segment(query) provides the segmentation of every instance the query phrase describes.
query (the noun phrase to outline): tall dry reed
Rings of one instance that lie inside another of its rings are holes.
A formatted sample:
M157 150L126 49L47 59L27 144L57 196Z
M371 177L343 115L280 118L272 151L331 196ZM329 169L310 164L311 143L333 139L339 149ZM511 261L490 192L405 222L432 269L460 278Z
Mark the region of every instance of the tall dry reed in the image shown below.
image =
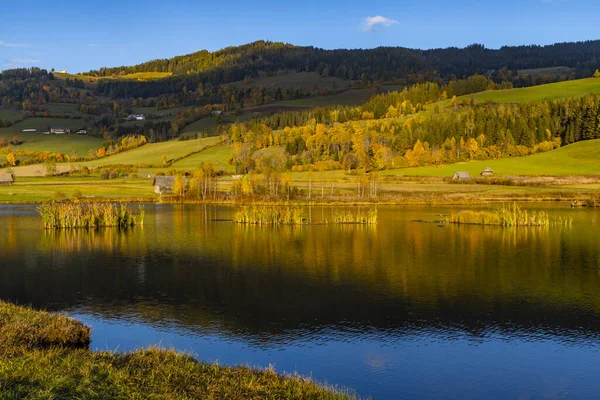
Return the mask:
M118 227L123 228L133 226L137 224L143 224L144 211L141 206L138 216L134 216L130 208L124 204L102 203L90 203L52 202L41 205L37 209L42 219L43 226L47 229L58 228L86 228L109 227ZM139 223L135 220L139 216Z

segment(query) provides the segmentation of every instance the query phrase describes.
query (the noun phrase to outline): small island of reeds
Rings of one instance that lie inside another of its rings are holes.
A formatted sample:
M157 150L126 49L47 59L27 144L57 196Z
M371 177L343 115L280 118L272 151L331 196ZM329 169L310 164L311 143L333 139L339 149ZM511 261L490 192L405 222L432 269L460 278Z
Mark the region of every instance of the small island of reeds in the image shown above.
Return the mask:
M234 214L234 222L242 224L267 225L300 225L309 224L302 207L294 206L247 205L239 207ZM355 211L345 210L337 210L333 212L332 221L323 221L322 224L326 224L330 223L337 224L373 224L377 223L377 210L373 208L366 211L359 210Z
M89 349L91 329L80 322L62 315L48 313L14 305L0 301L0 398L7 399L221 399L350 399L355 397L344 392L319 385L309 379L298 376L282 376L270 369L264 370L245 367L230 367L203 363L188 355L157 348L137 350L129 353L118 353L106 351L96 352Z
M133 226L137 224L143 224L144 211L141 207L138 216L134 215L131 209L126 204L103 203L83 203L61 202L51 202L39 206L37 209L42 219L43 226L47 229L64 228L86 228L115 227L124 228Z
M523 209L516 204L499 207L492 210L477 211L471 210L467 210L451 214L446 222L456 224L487 225L507 227L526 226L570 226L572 223L572 217L550 217L547 212Z

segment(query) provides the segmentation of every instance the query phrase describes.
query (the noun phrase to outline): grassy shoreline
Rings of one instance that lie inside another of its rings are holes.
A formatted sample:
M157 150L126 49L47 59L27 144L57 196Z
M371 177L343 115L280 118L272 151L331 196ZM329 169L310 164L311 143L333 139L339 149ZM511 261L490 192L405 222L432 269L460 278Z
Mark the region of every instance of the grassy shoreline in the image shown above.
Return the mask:
M139 399L155 398L178 399L210 398L253 399L351 399L356 397L345 392L317 384L308 379L296 375L282 376L273 371L241 367L229 367L203 363L190 356L170 350L156 348L144 349L126 353L94 352L89 349L91 329L76 320L60 315L14 305L0 301L0 392L5 399L37 398L80 398L93 399L116 398Z
M522 196L483 197L459 199L447 198L431 198L409 197L394 199L364 199L360 200L354 199L329 199L307 200L294 200L288 201L279 199L269 200L258 199L254 200L236 200L210 199L204 200L163 202L152 199L132 199L128 198L118 199L113 198L97 199L86 202L103 204L112 203L135 204L186 204L225 205L229 206L252 205L293 206L351 206L380 205L384 206L403 205L457 205L475 205L498 204L513 202L524 203L567 203L578 202L578 204L586 204L590 199L590 195L571 195L567 196L559 195L554 196L549 195L540 197ZM41 205L47 203L47 200L23 201L0 201L0 205Z

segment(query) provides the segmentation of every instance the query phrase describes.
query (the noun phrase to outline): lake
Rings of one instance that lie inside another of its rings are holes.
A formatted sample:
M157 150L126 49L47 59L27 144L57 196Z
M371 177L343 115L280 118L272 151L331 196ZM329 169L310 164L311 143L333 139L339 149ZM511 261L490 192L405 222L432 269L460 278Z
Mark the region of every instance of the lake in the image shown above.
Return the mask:
M297 373L377 399L513 399L597 398L600 391L598 368L600 364L600 210L576 209L557 204L533 204L526 207L546 208L551 215L573 216L572 227L519 228L443 225L415 221L434 220L458 207L380 206L378 225L324 225L269 227L233 225L231 207L195 205L146 205L145 225L124 231L114 229L45 231L33 206L0 205L0 299L67 313L93 327L92 348L125 351L156 344L192 353L204 361L230 365L273 366L278 372ZM315 206L308 211L313 222L331 219L332 208Z

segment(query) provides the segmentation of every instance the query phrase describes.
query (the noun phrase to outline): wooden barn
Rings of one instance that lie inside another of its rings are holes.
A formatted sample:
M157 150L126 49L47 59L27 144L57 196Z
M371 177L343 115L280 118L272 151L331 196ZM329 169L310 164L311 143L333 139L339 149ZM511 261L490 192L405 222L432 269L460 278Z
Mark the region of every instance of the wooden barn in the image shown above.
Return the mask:
M175 182L176 176L155 176L153 181L153 185L155 189L155 193L160 194L173 194L173 187ZM187 186L187 180L185 177L184 182Z
M484 177L489 177L493 176L494 172L491 168L487 167L479 174Z
M0 173L0 186L11 186L14 182L14 177L12 173Z
M468 172L464 171L458 171L456 172L455 172L452 178L454 180L467 180L471 178L470 174Z

